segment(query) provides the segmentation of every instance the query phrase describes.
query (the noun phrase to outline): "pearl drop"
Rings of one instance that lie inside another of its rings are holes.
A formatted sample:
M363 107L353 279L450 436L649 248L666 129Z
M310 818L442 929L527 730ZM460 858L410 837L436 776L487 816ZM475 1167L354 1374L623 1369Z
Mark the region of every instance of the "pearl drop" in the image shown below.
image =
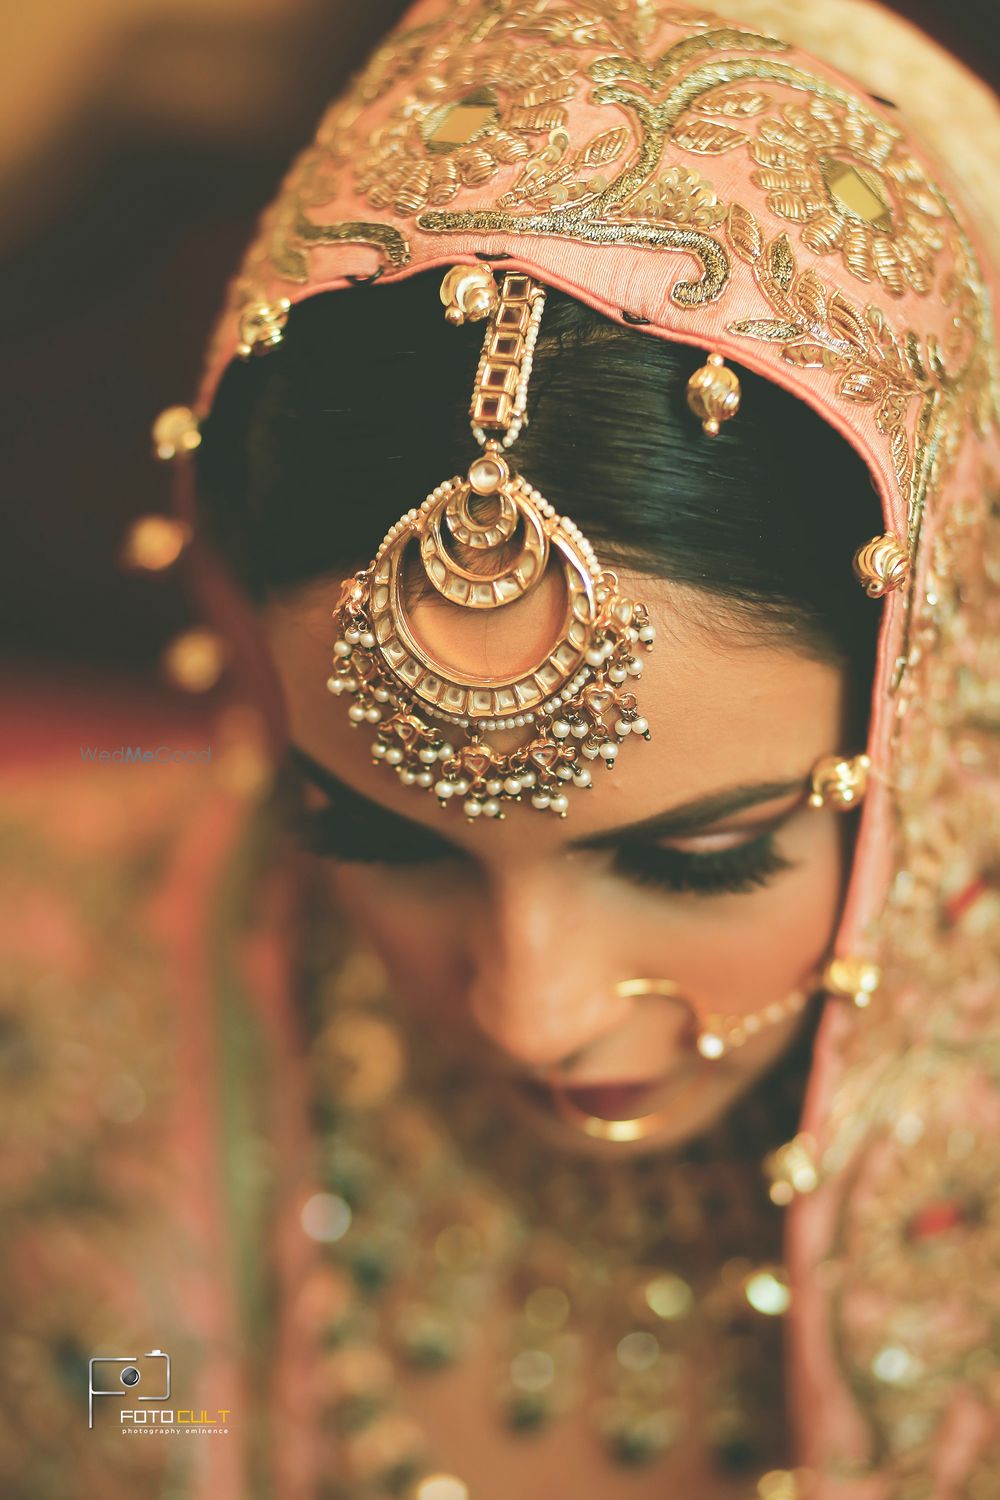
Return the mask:
M617 757L618 751L618 746L610 743L605 743L600 746L599 755L607 761L612 761Z
M441 778L435 785L434 789L437 796L443 800L446 800L454 795L456 789L453 783Z
M401 782L405 785L411 785L416 781L416 776L414 772L404 767L400 767L397 773Z
M372 723L376 723L380 722L382 718L382 714L379 708L372 706L365 710L365 721Z
M725 1045L721 1038L714 1034L705 1032L699 1035L697 1041L697 1049L701 1055L709 1059L715 1059L722 1056L725 1050Z
M385 688L376 688L373 692L373 696L377 702L384 703L389 702L390 694Z
M357 629L353 627L345 631L345 640L352 645L357 644L361 638L361 632Z
M490 797L496 797L500 795L503 789L503 784L502 780L493 778L487 781L486 785L486 789Z
M569 800L564 794L557 794L551 798L550 803L551 810L561 816L565 814L569 805Z
M470 783L466 777L460 777L454 783L455 791L463 796L468 791Z
M454 748L450 743L445 743L438 749L437 754L438 758L443 761L453 758L455 753Z
M567 780L571 778L573 773L569 766L559 766L556 771L556 775L562 780Z
M598 648L589 648L585 655L585 659L589 665L596 666L600 666L605 658L602 650Z
M348 716L353 722L359 723L364 721L366 714L365 708L360 704L353 704L349 707Z
M432 772L427 771L422 771L416 777L417 784L426 788L432 786L434 780Z
M360 643L362 647L369 650L374 648L376 643L374 634L370 632L363 632L360 638Z
M617 684L625 681L628 672L624 668L615 666L609 669L608 674L609 680Z
M644 735L648 730L648 721L643 717L640 716L635 718L632 724L632 729L634 733Z
M598 747L594 745L584 745L582 748L582 754L589 759L594 759L599 755Z
M644 643L651 643L655 640L656 632L654 626L648 625L640 628L638 635L639 640Z
M568 737L571 732L571 727L566 721L557 719L552 723L552 734L557 738L563 739Z
M379 759L386 757L388 747L379 740L372 746L372 755Z
M642 675L643 666L640 660L633 660L628 665L627 670L630 675L637 677Z
M577 738L584 738L588 731L588 726L584 723L577 723L572 726L571 731L572 735Z
M508 777L503 784L503 788L506 793L511 796L518 796L522 787L522 781L515 777Z
M472 819L480 816L483 810L483 804L479 801L473 798L467 798L463 805L463 810L468 818Z
M396 746L392 746L387 749L385 756L386 762L394 765L402 762L403 758L403 751Z
M532 806L538 809L544 809L549 807L550 803L550 798L548 794L543 792L537 792L531 797Z
M351 653L351 647L346 641L338 640L333 647L333 652L335 656L342 657L348 657Z
M614 724L615 733L623 738L632 731L633 726L630 722L620 719Z
M590 771L585 768L582 768L573 774L573 778L574 784L578 787L589 787L592 783L592 775Z
M496 817L500 815L501 809L501 804L497 798L490 797L482 804L482 808L485 815L491 817Z
M537 777L534 771L529 770L521 774L520 778L523 789L529 789L535 785Z
M426 764L432 764L438 759L438 753L434 748L424 746L418 752L418 756L421 761Z
M326 683L327 689L333 694L339 696L343 690L343 682L339 677L331 676Z

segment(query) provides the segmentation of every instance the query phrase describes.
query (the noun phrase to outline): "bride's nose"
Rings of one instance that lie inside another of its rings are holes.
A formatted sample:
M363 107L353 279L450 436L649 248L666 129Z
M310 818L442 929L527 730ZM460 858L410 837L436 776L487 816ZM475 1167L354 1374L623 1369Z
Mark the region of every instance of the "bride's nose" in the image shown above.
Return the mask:
M620 946L612 941L607 925L583 910L576 881L556 879L551 870L521 871L517 876L496 878L491 884L490 894L467 935L473 965L467 998L471 1019L482 1034L513 1061L533 1069L562 1063L595 1041L613 1032L629 1016L631 1001L615 991L620 975Z

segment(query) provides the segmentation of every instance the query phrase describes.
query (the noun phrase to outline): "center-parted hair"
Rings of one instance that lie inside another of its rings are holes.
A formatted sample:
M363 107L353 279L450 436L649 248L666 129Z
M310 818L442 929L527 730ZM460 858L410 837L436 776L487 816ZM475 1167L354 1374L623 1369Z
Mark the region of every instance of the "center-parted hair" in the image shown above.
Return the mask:
M513 464L561 513L573 516L607 565L629 567L700 591L696 619L724 641L779 644L813 658L849 665L859 712L867 705L880 615L849 567L853 551L881 528L881 509L867 466L850 445L815 412L776 384L741 368L741 412L714 438L707 437L685 403L688 377L704 360L703 352L619 325L562 292L549 290L535 353L526 424L510 455ZM476 450L467 412L482 341L482 324L446 324L437 292L437 272L380 287L359 287L316 296L291 310L285 341L264 357L228 367L198 449L198 503L202 530L255 602L319 577L364 566L390 525L445 478L465 471Z

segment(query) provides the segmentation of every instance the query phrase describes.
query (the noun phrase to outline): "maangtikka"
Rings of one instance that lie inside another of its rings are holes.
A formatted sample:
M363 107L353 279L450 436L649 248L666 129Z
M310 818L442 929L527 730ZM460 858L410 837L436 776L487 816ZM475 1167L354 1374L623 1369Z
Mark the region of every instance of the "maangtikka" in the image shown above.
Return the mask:
M488 319L470 409L473 434L481 449L465 473L445 480L390 528L371 563L345 582L334 613L338 628L328 689L348 698L351 721L374 728L373 760L392 767L403 783L435 794L442 806L460 804L467 819L502 818L510 804L530 799L531 807L566 817L571 789L592 787L591 762L612 769L624 741L651 736L633 690L656 635L646 606L623 595L615 572L603 568L577 524L557 512L505 457L523 422L533 351L545 302L545 287L527 274L506 273L499 289L489 268L457 265L446 273L440 293L450 322ZM470 674L441 659L420 641L411 604L427 588L461 610L501 610L518 604L555 569L561 570L566 602L557 634L528 668L505 676ZM516 748L500 752L485 736L512 729L525 731Z

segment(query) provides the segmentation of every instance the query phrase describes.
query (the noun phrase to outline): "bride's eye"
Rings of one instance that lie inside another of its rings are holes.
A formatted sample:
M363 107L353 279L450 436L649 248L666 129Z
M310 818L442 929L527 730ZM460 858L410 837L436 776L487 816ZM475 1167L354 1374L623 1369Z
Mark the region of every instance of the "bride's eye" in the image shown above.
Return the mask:
M745 843L708 852L693 853L661 845L635 842L623 844L614 852L614 871L638 884L655 886L673 891L696 892L705 895L747 892L766 885L773 876L794 867L794 863L778 851L775 844L776 832L772 829Z
M298 815L296 830L300 844L309 852L320 857L355 863L411 866L464 857L461 850L448 840L429 830L387 812L379 827L374 827L372 815L367 813L362 826L344 809L332 806L316 810L305 810Z

